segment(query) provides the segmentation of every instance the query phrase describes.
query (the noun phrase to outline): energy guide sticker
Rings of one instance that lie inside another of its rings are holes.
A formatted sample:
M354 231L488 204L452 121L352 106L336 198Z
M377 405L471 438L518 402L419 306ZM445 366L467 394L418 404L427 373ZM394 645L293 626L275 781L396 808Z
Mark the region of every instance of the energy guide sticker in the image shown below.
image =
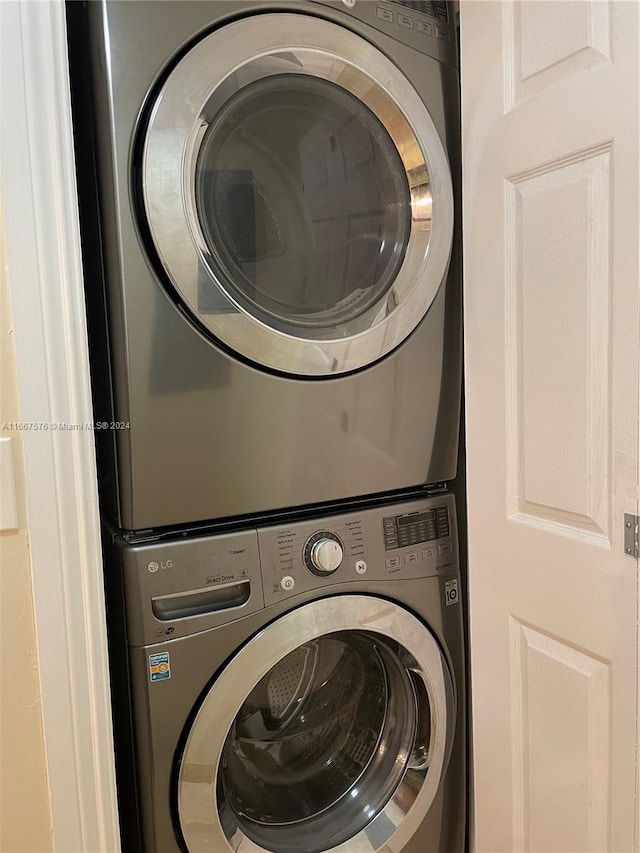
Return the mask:
M150 678L151 682L166 679L171 677L170 657L168 652L163 652L149 655L149 668Z

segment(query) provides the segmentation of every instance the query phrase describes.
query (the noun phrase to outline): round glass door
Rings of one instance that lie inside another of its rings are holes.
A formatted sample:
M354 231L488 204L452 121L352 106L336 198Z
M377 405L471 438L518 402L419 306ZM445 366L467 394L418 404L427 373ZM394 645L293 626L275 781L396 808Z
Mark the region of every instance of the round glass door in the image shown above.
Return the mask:
M180 60L158 92L144 134L141 178L144 213L160 261L172 285L199 328L260 366L296 375L330 376L358 369L378 360L404 340L425 315L447 271L453 233L453 199L447 158L428 110L404 75L374 46L340 26L305 15L272 13L233 22L208 35Z
M387 294L404 259L411 227L411 195L400 155L383 125L361 101L339 86L306 74L279 74L252 82L231 98L208 127L197 158L195 183L197 215L218 280L230 297L259 320L290 334L308 334L311 329L329 333L335 326L353 322Z
M274 851L281 853L359 853L379 850L404 823L418 825L430 806L442 775L451 736L447 720L453 719L451 681L437 644L419 621L398 606L363 596L346 596L307 605L277 621L242 650L214 684L196 716L179 769L178 803L182 829L189 851L203 850L202 833L216 842L211 849ZM374 612L386 626L380 631L368 624ZM408 649L422 635L417 657ZM403 642L393 638L394 627L402 630ZM235 685L230 698L224 680ZM367 621L366 628L353 623Z
M414 686L394 651L373 635L353 632L329 635L302 645L279 662L256 686L238 712L222 753L220 807L227 807L240 828L253 840L266 849L302 853L315 853L346 841L364 829L389 800L407 769L416 739L417 707Z

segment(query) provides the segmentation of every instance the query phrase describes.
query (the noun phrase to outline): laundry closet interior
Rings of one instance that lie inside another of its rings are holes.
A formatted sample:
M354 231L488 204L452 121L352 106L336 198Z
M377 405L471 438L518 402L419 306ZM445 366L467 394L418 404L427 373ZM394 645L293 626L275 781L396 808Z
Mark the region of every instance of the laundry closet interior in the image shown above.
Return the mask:
M638 557L638 125L638 7L627 2L449 2L421 0L81 0L47 5L17 3L3 10L5 66L17 69L16 85L2 87L14 124L1 132L4 223L23 418L71 424L67 433L13 436L24 452L53 849L116 849L146 853L450 853L554 849L637 851ZM44 495L52 497L60 545L46 558ZM66 783L83 794L67 796L74 818L62 826L60 806ZM26 346L40 309L43 347ZM40 478L47 441L53 475ZM70 676L52 677L56 653ZM51 165L49 192L38 179Z

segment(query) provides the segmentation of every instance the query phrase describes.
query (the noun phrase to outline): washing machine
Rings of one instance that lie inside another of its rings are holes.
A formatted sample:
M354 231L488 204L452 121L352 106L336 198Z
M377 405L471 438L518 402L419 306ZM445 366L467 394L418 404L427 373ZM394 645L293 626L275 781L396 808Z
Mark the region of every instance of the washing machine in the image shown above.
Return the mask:
M466 804L464 667L455 498L445 493L393 504L381 503L322 518L284 519L269 526L196 537L173 535L140 542L121 541L118 551L124 590L132 725L122 724L125 741L133 731L133 761L119 761L120 808L139 811L123 833L123 849L148 853L226 853L458 853L464 849ZM123 690L113 709L122 713L128 701Z
M69 4L68 15L87 296L103 493L110 517L123 529L142 530L320 504L448 481L455 477L461 382L460 277L456 197L460 169L456 34L451 6L443 2L217 0L213 2L97 0Z

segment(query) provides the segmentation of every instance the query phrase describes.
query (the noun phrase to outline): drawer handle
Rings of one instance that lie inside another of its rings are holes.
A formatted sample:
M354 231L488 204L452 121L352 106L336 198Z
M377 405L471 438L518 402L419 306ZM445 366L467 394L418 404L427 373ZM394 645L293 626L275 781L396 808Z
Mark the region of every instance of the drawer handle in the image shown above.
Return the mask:
M152 608L154 616L161 621L170 621L200 615L213 613L243 606L248 600L250 596L250 580L242 581L208 587L181 593L152 597Z

